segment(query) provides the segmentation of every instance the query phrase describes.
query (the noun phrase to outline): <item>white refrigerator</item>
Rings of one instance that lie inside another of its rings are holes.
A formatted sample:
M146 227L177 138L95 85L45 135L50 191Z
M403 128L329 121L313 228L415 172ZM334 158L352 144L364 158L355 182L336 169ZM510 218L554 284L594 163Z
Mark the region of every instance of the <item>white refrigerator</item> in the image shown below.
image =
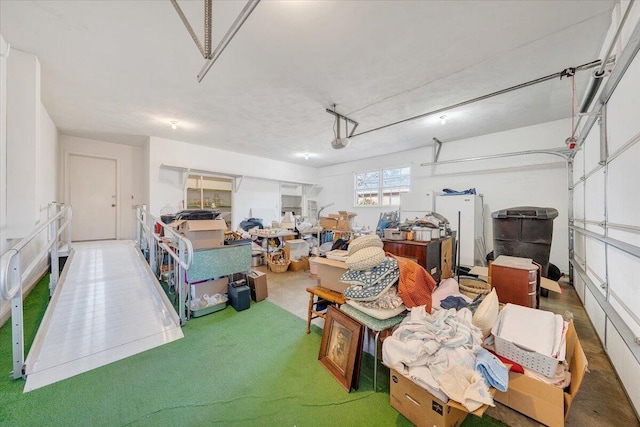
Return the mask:
M484 236L483 215L483 199L481 195L437 195L435 198L435 212L446 217L452 230L456 231L456 240L459 247L459 252L458 265L467 267L480 266L486 265L485 240ZM460 220L457 219L460 214Z

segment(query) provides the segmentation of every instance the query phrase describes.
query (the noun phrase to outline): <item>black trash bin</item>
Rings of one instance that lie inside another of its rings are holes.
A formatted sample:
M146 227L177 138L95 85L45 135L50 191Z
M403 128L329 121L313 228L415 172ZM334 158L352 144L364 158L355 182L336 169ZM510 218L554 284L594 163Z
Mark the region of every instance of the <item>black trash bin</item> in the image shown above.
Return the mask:
M503 255L530 258L542 266L542 276L547 277L549 265L550 250L552 241L553 229L553 221L558 215L558 211L553 208L523 206L500 210L492 213L493 225L494 258Z

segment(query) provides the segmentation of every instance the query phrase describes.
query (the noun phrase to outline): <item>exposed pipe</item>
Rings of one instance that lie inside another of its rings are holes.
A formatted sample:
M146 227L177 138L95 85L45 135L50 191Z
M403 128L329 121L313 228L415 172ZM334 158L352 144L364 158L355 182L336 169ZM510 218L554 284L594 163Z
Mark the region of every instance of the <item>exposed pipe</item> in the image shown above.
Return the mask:
M199 83L202 80L232 39L248 18L261 0L249 0L220 42L214 51L204 65L197 77Z
M372 132L380 130L403 123L425 117L437 114L473 103L484 100L513 91L520 89L560 77L566 76L567 68L565 70L536 79L507 88L475 98L435 110L415 116L395 122L355 134L352 137L360 136ZM590 69L600 65L601 61L599 59L578 66L573 69L576 71Z
M458 159L431 162L421 163L420 166L432 166L446 164L474 161L509 157L532 154L546 154L558 156L567 161L571 150L563 147L558 149L551 149L529 150L518 152L506 153Z

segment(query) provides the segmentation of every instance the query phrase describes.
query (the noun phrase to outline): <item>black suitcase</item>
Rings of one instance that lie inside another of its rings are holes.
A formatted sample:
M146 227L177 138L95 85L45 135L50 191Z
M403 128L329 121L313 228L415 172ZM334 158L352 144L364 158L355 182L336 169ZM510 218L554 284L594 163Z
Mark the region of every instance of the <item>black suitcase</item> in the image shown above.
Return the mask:
M251 300L250 289L248 285L247 287L246 281L243 279L234 282L230 282L228 286L228 294L229 300L233 308L237 311L241 311L250 308L250 298Z

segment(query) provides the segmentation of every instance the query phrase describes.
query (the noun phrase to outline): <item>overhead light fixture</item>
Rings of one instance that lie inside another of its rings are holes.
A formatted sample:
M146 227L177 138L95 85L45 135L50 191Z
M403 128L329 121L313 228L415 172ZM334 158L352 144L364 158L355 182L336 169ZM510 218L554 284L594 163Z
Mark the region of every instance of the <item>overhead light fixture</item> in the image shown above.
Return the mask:
M441 117L440 115L440 123L441 125L445 125L446 123L446 117L447 117L446 115L442 115Z
M327 109L325 110L336 117L336 122L334 126L334 138L331 142L331 146L335 149L340 149L345 148L351 143L350 137L354 134L355 130L359 124L353 120L336 112L335 110L336 104L333 105L333 110ZM343 119L345 123L345 137L341 138L340 123ZM349 123L353 124L353 129L349 133L348 127Z
M294 154L297 157L302 157L306 160L308 160L312 157L315 157L316 155L315 153L305 152L299 152Z
M170 121L171 127L174 130L178 129L177 128L177 121L173 120L174 121Z

